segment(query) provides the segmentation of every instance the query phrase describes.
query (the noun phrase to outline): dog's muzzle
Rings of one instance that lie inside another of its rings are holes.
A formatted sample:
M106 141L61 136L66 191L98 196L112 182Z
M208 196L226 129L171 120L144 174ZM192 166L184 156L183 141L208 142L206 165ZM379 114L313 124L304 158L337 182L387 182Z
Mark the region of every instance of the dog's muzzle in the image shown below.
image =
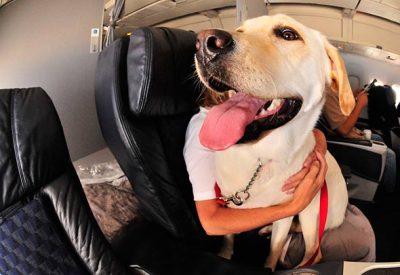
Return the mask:
M205 65L217 57L226 53L230 51L234 48L234 41L232 35L228 32L216 29L212 29L210 30L201 31L197 36L196 43L196 57L199 62Z

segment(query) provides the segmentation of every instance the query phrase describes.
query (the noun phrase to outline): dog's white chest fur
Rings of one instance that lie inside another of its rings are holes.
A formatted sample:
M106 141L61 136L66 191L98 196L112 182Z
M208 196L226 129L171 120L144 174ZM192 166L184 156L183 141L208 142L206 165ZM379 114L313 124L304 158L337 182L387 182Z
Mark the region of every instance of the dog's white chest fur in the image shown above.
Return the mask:
M269 150L261 151L258 145L241 144L233 146L225 151L216 152L216 172L217 182L221 190L223 196L228 197L246 188L250 180L254 176L259 160L262 164L262 167L253 183L249 189L250 196L240 207L231 202L228 206L234 208L247 208L266 207L282 203L288 200L292 197L281 190L284 183L289 177L301 170L304 161L315 146L315 139L311 132L306 138L299 151L288 153L284 151L281 155L276 155L275 150ZM345 182L338 165L335 159L327 152L325 157L327 161L328 167L326 178L329 199L328 214L326 229L338 226L343 222L344 215L347 204L347 191ZM272 148L279 149L280 146L284 146L282 139L278 140L271 136L271 138L265 138L262 142L263 148ZM319 212L319 196L318 194L305 210L310 209L317 215Z
M273 150L265 152L260 151L259 146L246 144L233 146L226 150L222 151L216 153L216 172L217 182L223 195L228 197L246 188L252 177L256 175L255 179L248 191L251 196L241 206L237 206L232 203L228 207L241 208L249 208L264 207L284 202L292 197L281 190L283 183L292 175L299 171L302 167L304 160L316 145L312 133L305 143L301 150L296 153L291 152L291 158L284 153L275 156ZM267 148L271 148L279 146L274 138L270 139L267 137L263 144ZM262 165L261 169L257 174L256 171L259 161Z

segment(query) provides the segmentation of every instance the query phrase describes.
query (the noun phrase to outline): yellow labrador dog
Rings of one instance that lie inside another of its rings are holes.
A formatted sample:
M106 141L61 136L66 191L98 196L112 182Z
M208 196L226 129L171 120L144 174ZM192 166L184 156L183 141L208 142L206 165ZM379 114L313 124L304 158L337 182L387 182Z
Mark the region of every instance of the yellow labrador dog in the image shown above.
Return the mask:
M218 30L208 30L199 33L196 45L197 50L195 58L196 68L200 79L207 87L215 92L235 91L235 95L225 102L215 106L209 111L200 132L200 140L203 145L216 151L216 177L223 197L228 203L228 207L241 208L265 207L282 203L291 199L291 195L281 191L283 183L292 175L301 170L303 163L315 146L315 140L312 131L324 105L324 89L332 89L339 93L340 106L344 114L349 114L355 106L343 61L338 52L321 33L307 27L285 15L275 15L256 18L247 21L233 32ZM326 157L328 168L326 179L329 197L328 215L325 230L337 227L343 222L348 199L345 181L335 160L328 151ZM305 242L305 255L301 265L307 262L318 248L319 195L317 195L307 208L298 215ZM274 269L280 256L292 222L293 216L274 222L272 226L271 249L266 265Z

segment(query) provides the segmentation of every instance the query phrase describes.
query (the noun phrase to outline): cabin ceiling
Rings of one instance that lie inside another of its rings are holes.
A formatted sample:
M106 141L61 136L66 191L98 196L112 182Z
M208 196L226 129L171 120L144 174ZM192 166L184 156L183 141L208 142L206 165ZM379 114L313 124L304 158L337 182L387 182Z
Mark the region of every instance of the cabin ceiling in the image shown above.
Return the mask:
M302 7L310 23L319 16L335 16L350 19L351 23L335 20L340 24L348 24L349 29L358 24L364 28L355 28L350 31L354 32L360 29L359 33L351 34L352 38L357 35L373 37L370 39L364 37L359 39L369 41L365 43L357 43L357 39L347 40L325 32L317 26L313 26L327 35L333 44L343 51L373 58L394 64L400 65L400 52L394 44L390 40L396 41L400 36L400 0L299 0L295 1L289 0L264 0L268 6L269 13L273 14L282 7L292 6L292 11ZM121 19L117 21L116 37L122 36L140 26L156 26L161 25L171 27L188 28L192 27L191 21L197 20L197 28L207 28L206 20L215 22L214 26L219 27L217 20L224 20L234 27L236 16L236 0L126 0L124 9L122 12ZM104 27L109 24L110 12L114 5L115 0L105 0ZM386 32L381 32L379 28L375 33L368 32L368 27L374 19L382 21ZM307 11L307 6L314 7L314 12ZM324 10L336 10L328 14L324 14ZM386 40L384 47L380 46L381 40ZM347 26L336 28L343 32ZM320 6L321 13L317 13ZM177 20L181 24L176 26ZM357 18L353 23L353 18Z
M124 9L122 12L121 18L118 22L118 26L123 29L132 30L132 28L143 26L150 26L159 24L172 19L182 17L187 15L199 13L205 11L231 7L235 7L236 3L236 0L126 0ZM110 17L109 14L114 5L114 0L106 1L103 25L108 25Z
M268 3L273 4L281 3L302 4L314 4L326 6L330 6L348 9L350 14L353 13L360 12L365 13L376 16L398 23L400 23L400 0L299 0L295 1L287 0L267 0Z
M236 0L126 0L125 7L118 25L124 27L135 27L156 25L168 20L199 12L236 6ZM295 1L291 0L264 0L268 4L308 4L335 7L344 9L350 14L354 14L358 12L365 13L380 17L400 24L400 0L299 0ZM107 25L109 21L109 15L110 11L114 5L114 0L105 0L105 5L104 24Z

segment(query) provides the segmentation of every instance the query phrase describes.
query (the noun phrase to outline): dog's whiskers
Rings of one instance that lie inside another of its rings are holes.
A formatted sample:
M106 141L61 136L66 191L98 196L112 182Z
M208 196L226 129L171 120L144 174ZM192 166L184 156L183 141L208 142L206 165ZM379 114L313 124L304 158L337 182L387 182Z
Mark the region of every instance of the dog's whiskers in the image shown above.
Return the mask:
M199 78L196 70L194 70L193 73L189 74L185 79L185 81L187 81L192 80L194 84L194 88L197 92L198 89L200 91L197 96L196 101L197 103L201 98L201 97L204 93L206 90L206 86L201 82L200 78ZM192 65L193 67L196 65Z

